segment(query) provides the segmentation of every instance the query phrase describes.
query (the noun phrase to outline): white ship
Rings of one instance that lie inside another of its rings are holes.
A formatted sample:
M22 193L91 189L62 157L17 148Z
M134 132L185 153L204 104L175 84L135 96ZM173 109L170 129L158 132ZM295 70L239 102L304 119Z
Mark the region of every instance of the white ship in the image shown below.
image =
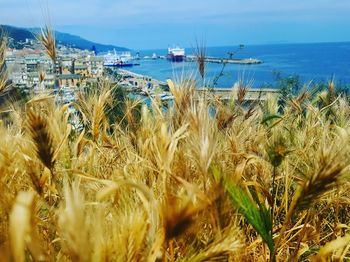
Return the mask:
M112 53L108 52L108 54L104 56L104 66L107 67L130 67L134 65L131 61L132 59L131 53L130 52L126 52L118 53L114 50L114 53Z
M168 48L168 50L167 59L173 62L180 62L184 61L185 57L185 50L184 48L176 47L174 48Z

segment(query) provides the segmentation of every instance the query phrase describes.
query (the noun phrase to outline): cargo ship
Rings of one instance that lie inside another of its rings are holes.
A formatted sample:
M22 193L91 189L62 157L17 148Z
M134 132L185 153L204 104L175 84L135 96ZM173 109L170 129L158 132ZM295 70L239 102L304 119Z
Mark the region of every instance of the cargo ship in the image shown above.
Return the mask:
M174 48L168 48L168 50L167 59L173 62L180 62L184 61L186 56L185 55L185 50L184 48L176 47Z

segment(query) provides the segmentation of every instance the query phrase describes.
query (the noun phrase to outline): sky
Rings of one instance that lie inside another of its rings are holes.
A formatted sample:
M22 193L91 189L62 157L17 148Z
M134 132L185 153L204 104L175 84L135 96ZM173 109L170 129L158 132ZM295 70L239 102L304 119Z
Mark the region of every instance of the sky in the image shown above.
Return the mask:
M78 35L96 42L127 47L135 50L165 48L174 45L179 45L185 47L192 47L196 45L196 39L205 42L206 46L223 46L243 44L301 43L311 42L331 42L350 41L350 0L202 0L57 0L0 0L0 24L5 24L23 27L35 27L50 23L55 30Z

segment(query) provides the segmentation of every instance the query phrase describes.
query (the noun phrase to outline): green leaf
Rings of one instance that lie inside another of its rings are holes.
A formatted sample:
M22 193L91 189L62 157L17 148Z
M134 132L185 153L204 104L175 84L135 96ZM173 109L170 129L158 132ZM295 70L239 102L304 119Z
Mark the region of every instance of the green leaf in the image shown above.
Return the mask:
M268 122L272 121L270 120L278 119L282 119L282 116L281 116L277 114L267 114L263 117L263 121L262 119L261 124L264 124L268 125Z
M272 236L272 220L270 211L262 204L255 198L255 202L251 200L247 193L241 188L237 186L230 183L226 183L226 190L230 197L233 203L238 209L238 210L245 218L248 222L257 232L262 238L267 245L271 253L275 252L274 251L274 244Z
M221 173L218 167L214 165L211 165L210 167L211 173L212 173L215 180L215 182L219 183L222 178Z

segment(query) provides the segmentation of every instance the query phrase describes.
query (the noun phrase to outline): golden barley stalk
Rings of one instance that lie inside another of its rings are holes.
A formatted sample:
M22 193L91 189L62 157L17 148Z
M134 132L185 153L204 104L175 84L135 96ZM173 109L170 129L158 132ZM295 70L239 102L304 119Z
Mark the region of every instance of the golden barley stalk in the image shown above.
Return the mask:
M47 121L41 114L37 113L32 110L31 109L28 113L27 125L33 142L35 146L37 155L43 164L52 172L55 163L54 156L53 140L51 134L49 130Z
M40 38L39 39L43 45L47 54L51 59L54 63L55 62L57 57L56 46L54 31L52 29L47 26L45 26L45 27L41 29L41 33L38 38Z

